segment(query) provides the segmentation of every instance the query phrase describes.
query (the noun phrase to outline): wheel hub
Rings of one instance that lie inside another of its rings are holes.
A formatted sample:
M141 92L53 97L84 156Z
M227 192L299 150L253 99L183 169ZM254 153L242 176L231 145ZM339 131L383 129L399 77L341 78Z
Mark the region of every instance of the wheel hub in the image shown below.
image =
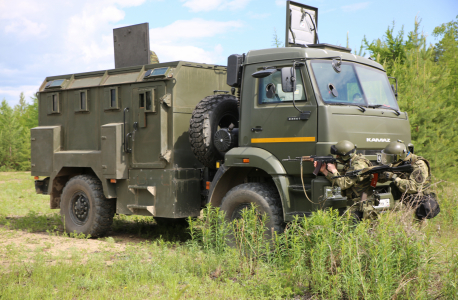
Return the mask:
M89 215L90 205L89 200L85 194L84 192L77 192L77 193L73 195L71 202L70 211L70 215L75 223L79 225L83 225L87 220Z

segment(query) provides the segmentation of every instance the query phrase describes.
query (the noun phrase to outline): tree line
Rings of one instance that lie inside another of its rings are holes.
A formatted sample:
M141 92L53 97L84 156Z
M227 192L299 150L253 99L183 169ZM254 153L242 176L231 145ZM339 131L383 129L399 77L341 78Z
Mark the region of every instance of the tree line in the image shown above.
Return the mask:
M31 98L31 103L27 102L23 93L20 94L19 104L12 108L4 98L0 107L0 171L26 171L31 169L30 160L30 129L34 127L38 126L38 100L35 96Z
M363 55L367 50L369 55L384 66L388 76L396 77L398 81L398 103L401 110L408 112L412 131L412 141L415 146L415 152L430 160L434 176L439 179L458 180L458 174L454 171L458 163L458 125L457 119L458 93L457 89L458 77L458 15L456 20L440 25L434 29L433 36L438 40L436 44L427 45L425 35L420 32L420 20L416 19L414 30L405 34L403 27L396 33L394 32L395 24L389 26L384 36L373 41L368 41L365 37L357 54ZM17 170L30 170L30 129L38 125L38 101L36 97L32 97L30 103L26 101L23 93L21 93L18 105L12 108L4 99L0 107L0 171ZM280 42L275 32L273 46L280 46Z
M458 124L457 120L458 93L457 89L458 73L458 15L456 20L441 25L435 28L432 34L438 41L435 45L427 45L425 35L419 31L421 20L416 18L414 30L408 33L405 40L403 27L396 35L394 31L394 24L388 28L383 37L370 42L363 38L363 46L375 60L382 64L386 70L388 76L396 77L398 81L398 103L401 110L408 113L411 129L412 142L415 146L415 152L429 160L431 164L433 174L436 178L448 180L458 180L458 175L455 170L458 164Z

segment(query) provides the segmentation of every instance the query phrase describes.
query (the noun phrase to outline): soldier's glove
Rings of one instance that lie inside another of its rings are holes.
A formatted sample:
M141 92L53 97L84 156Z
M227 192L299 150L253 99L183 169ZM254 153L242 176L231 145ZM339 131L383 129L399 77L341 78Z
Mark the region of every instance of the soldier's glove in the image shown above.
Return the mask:
M391 179L394 174L395 173L389 172L384 172L383 174L386 180L391 180Z

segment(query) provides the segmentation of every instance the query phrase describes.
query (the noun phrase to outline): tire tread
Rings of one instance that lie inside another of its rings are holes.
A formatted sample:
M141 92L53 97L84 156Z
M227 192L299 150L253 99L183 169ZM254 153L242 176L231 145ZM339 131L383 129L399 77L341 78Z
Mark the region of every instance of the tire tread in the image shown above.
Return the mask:
M106 199L103 193L103 187L101 182L96 176L84 174L75 176L68 181L65 186L64 189L68 188L78 180L84 181L89 187L92 192L94 197L95 207L95 218L93 224L87 233L94 237L100 237L105 235L110 229L113 222L113 218L115 213L116 205L115 199Z
M272 222L274 227L274 230L278 233L283 232L285 224L284 222L282 205L280 196L277 189L275 185L270 183L245 183L236 186L230 190L222 200L221 206L227 198L230 193L235 192L239 190L245 190L253 192L259 195L265 199L269 206L272 211L273 218Z
M210 135L210 142L207 146L205 136L206 132L206 120L210 120L211 113L220 103L227 101L233 101L237 105L237 100L233 95L223 94L218 94L206 97L198 103L192 114L190 121L189 134L189 141L193 152L197 159L205 166L210 168L214 168L217 160L222 159L221 154L217 151L212 142L213 137ZM210 131L211 135L214 133Z

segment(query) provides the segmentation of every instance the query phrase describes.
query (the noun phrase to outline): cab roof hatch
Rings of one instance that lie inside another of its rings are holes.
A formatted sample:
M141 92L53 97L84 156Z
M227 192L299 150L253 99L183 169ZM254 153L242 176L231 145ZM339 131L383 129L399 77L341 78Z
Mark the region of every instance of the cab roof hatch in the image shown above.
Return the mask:
M351 53L351 49L349 48L333 45L322 43L319 42L318 29L318 8L310 6L293 1L287 1L286 10L286 26L285 47L308 47L326 50L331 50Z

